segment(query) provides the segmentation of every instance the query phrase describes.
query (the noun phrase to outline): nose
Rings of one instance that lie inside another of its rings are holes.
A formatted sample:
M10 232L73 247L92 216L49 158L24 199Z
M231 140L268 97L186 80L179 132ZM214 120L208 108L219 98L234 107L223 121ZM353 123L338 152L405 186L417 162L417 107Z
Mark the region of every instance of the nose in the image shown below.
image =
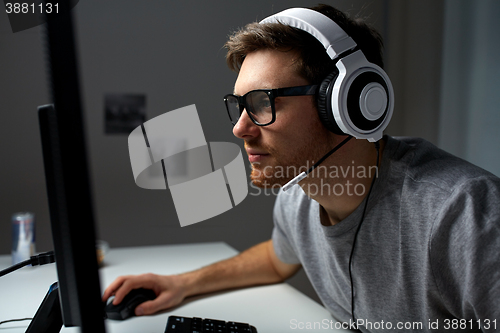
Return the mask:
M247 139L255 137L259 135L260 130L259 126L255 125L250 118L245 109L241 115L236 124L233 128L233 134L237 137L241 139Z

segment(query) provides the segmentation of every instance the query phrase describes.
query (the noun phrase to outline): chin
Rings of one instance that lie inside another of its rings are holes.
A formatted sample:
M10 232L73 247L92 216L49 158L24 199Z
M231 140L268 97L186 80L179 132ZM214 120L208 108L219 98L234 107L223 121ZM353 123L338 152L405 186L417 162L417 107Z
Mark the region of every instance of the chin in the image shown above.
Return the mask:
M272 188L281 187L290 181L291 177L276 177L274 172L267 174L259 169L253 168L251 173L250 178L253 184L257 187L265 189L266 188ZM264 171L269 171L268 169Z

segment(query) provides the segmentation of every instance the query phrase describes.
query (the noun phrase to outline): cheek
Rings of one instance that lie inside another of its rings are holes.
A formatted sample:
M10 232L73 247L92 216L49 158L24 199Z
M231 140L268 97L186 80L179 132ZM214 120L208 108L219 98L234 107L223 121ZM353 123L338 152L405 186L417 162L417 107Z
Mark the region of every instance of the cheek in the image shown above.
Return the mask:
M286 115L283 120L279 129L276 129L274 143L273 145L276 150L277 155L282 162L286 161L293 163L297 159L301 161L308 159L316 160L328 151L332 145L330 132L324 127L320 121L315 108L313 108L298 113ZM289 159L295 160L293 162Z
M292 140L293 142L312 141L324 141L325 137L328 137L329 132L322 124L317 113L315 106L310 102L305 105L301 108L292 113L292 112L283 117L286 125L287 140Z

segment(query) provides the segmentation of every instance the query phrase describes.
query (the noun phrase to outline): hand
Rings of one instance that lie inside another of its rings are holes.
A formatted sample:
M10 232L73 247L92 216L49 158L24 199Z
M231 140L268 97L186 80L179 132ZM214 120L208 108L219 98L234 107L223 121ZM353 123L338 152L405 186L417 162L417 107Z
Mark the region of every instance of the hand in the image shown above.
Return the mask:
M150 315L162 310L178 305L185 299L185 289L181 277L176 275L168 275L170 276L151 274L131 276L123 276L119 277L108 286L104 292L102 299L105 303L110 296L114 295L113 305L119 304L123 299L131 290L141 288L150 289L154 291L156 295L156 299L151 301L147 301L139 305L135 310L136 316L146 315Z

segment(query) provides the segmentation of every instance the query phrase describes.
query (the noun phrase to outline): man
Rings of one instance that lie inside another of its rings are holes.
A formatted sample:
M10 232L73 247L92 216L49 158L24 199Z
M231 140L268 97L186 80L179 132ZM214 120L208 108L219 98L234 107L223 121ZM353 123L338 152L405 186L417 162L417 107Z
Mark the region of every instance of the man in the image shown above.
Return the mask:
M225 97L246 104L239 112L231 113L234 135L243 140L252 168L251 180L256 186L267 187L286 184L307 166L311 166L334 147L341 147L295 187L278 195L274 211L274 228L272 239L257 245L235 257L192 272L174 276L145 275L119 277L106 290L103 299L116 295L114 303L119 303L130 290L141 287L154 290L158 297L135 308L137 315L151 314L178 304L186 297L225 289L283 282L303 267L325 306L337 320L345 322L358 317L368 322L361 330L370 331L384 323L389 330L401 331L405 323L421 323L420 330L440 330L493 328L493 320L500 320L500 307L497 300L500 289L500 273L496 255L500 250L500 182L498 178L419 139L385 137L376 144L362 139L345 140L348 136L332 133L323 125L318 114L316 97L308 93L270 98L253 93L252 101L239 97L258 90L318 85L332 70L334 65L320 44L306 32L278 23L253 23L233 35L227 43L229 66L239 72L232 95ZM383 67L380 36L362 22L353 20L331 7L322 5L314 8L332 19L355 41L369 61ZM272 111L271 116L251 111L259 102Z

